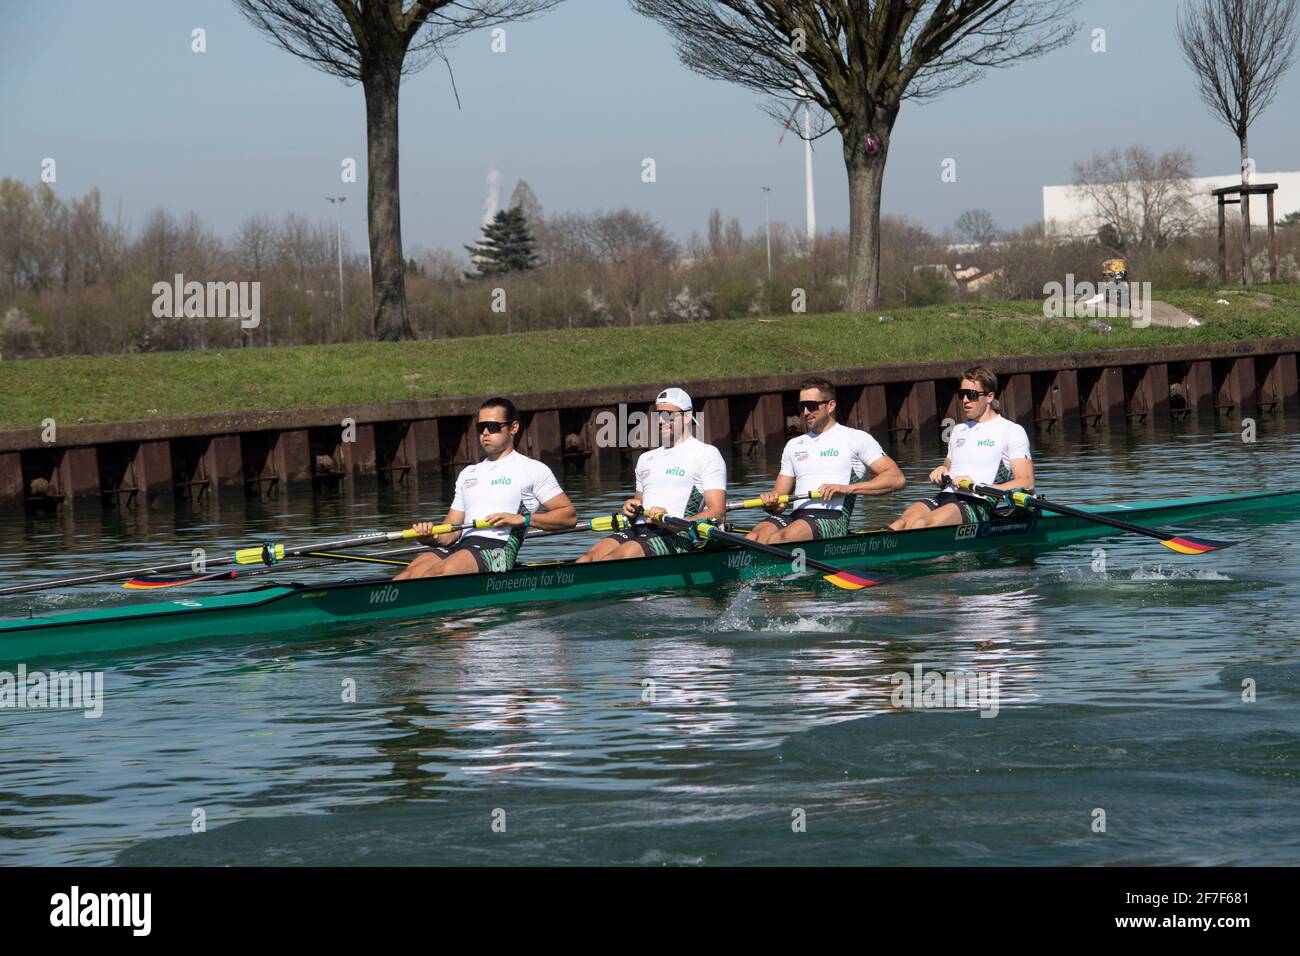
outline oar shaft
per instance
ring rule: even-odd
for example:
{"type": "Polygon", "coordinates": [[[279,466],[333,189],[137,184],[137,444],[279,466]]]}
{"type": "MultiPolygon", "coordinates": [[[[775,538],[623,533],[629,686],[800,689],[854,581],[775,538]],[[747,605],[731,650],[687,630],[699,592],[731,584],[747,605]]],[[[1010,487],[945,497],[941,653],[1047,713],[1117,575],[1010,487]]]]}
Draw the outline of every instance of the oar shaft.
{"type": "Polygon", "coordinates": [[[580,532],[610,532],[631,527],[632,521],[620,512],[580,521],[573,528],[554,530],[539,530],[530,531],[525,535],[529,538],[549,537],[580,532]]]}
{"type": "MultiPolygon", "coordinates": [[[[764,507],[764,503],[761,497],[744,499],[727,502],[725,506],[727,510],[734,510],[764,507]]],[[[821,496],[816,490],[805,494],[795,495],[781,495],[776,499],[776,503],[782,505],[805,500],[820,500],[821,496]]]]}
{"type": "MultiPolygon", "coordinates": [[[[793,564],[797,557],[789,551],[749,538],[744,535],[723,530],[703,522],[695,522],[666,515],[656,515],[650,520],[671,529],[681,531],[689,531],[694,527],[706,538],[721,540],[787,560],[793,564]]],[[[804,556],[801,560],[808,567],[830,574],[839,574],[843,569],[804,556]]]]}
{"type": "Polygon", "coordinates": [[[990,486],[964,480],[957,484],[962,489],[983,495],[999,497],[1009,496],[1015,503],[1023,507],[1031,507],[1087,520],[1161,540],[1168,538],[1171,534],[1167,531],[1144,527],[1100,514],[1049,501],[1025,492],[1010,492],[990,486]]]}
{"type": "Polygon", "coordinates": [[[230,565],[273,564],[283,559],[313,551],[327,551],[407,539],[416,537],[412,529],[396,532],[375,532],[350,538],[286,548],[283,544],[272,544],[240,549],[229,557],[203,561],[200,568],[197,560],[151,565],[135,569],[108,571],[36,583],[12,586],[0,589],[0,595],[22,593],[61,587],[68,587],[154,574],[162,574],[188,570],[201,574],[208,569],[225,567],[230,565]]]}

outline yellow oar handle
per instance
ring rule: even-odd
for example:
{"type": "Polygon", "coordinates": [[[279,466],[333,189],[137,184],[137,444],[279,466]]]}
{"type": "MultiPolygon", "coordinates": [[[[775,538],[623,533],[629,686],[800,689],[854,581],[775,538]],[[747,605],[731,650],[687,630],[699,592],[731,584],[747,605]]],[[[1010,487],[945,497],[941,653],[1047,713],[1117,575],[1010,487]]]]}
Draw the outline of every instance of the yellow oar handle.
{"type": "MultiPolygon", "coordinates": [[[[434,525],[425,536],[433,536],[445,534],[460,530],[477,529],[484,529],[494,527],[490,521],[479,519],[475,521],[458,524],[448,524],[434,525]]],[[[406,538],[419,537],[412,528],[401,533],[401,537],[406,538]]]]}
{"type": "Polygon", "coordinates": [[[608,532],[625,529],[631,527],[632,521],[622,514],[612,514],[591,519],[585,523],[588,530],[600,532],[608,532]]]}
{"type": "MultiPolygon", "coordinates": [[[[1031,497],[1028,493],[1021,491],[997,491],[1004,495],[1018,506],[1026,508],[1027,500],[1031,497]]],[[[978,494],[986,494],[977,484],[967,479],[961,479],[953,483],[956,487],[978,494]]],[[[996,490],[989,488],[990,492],[996,490]]]]}
{"type": "MultiPolygon", "coordinates": [[[[729,502],[725,505],[728,510],[763,507],[764,503],[762,498],[758,497],[729,502]]],[[[815,500],[821,498],[820,492],[813,491],[806,494],[798,495],[781,495],[776,500],[777,504],[785,505],[793,501],[811,499],[815,500]]]]}
{"type": "Polygon", "coordinates": [[[285,555],[285,548],[282,544],[249,547],[237,550],[235,554],[235,562],[242,565],[251,564],[264,564],[264,557],[270,557],[271,561],[265,563],[272,563],[283,559],[285,555]]]}

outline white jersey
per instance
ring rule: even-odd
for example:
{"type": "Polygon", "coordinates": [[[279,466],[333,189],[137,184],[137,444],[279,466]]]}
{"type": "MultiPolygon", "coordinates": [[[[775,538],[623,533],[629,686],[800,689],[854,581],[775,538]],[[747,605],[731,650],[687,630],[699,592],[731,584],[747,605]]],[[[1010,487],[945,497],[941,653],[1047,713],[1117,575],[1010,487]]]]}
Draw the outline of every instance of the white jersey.
{"type": "MultiPolygon", "coordinates": [[[[549,467],[516,451],[512,451],[494,461],[486,460],[467,466],[458,474],[451,510],[464,512],[466,522],[475,521],[496,513],[519,513],[523,504],[531,513],[563,491],[549,467]]],[[[465,534],[505,541],[509,538],[511,528],[469,529],[465,534]]]]}
{"type": "MultiPolygon", "coordinates": [[[[794,495],[805,494],[814,491],[823,484],[851,484],[855,475],[865,477],[871,465],[884,456],[884,451],[876,440],[867,432],[836,423],[821,433],[808,432],[789,441],[783,451],[780,474],[795,479],[794,495]]],[[[829,498],[803,501],[796,504],[795,509],[805,507],[840,509],[844,504],[844,495],[829,498]]]]}
{"type": "Polygon", "coordinates": [[[1031,458],[1028,436],[1023,427],[999,415],[987,421],[961,423],[954,428],[950,438],[948,457],[950,461],[949,471],[954,477],[967,476],[977,483],[988,484],[998,483],[999,475],[1005,473],[1002,482],[1010,479],[1012,461],[1031,458]]]}
{"type": "MultiPolygon", "coordinates": [[[[716,447],[689,436],[670,447],[655,448],[640,455],[635,466],[636,490],[641,493],[642,507],[647,510],[653,507],[662,508],[672,517],[688,517],[688,507],[692,507],[693,492],[726,491],[726,466],[722,456],[716,447]]],[[[704,509],[697,500],[698,510],[704,509]]]]}

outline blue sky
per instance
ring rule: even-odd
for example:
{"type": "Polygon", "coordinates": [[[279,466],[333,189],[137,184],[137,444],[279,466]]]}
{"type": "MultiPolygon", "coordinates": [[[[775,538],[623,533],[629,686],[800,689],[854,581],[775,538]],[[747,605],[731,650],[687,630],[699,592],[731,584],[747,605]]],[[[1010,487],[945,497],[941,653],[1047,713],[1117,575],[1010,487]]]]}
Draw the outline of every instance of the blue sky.
{"type": "MultiPolygon", "coordinates": [[[[333,220],[324,195],[348,195],[343,224],[353,249],[365,243],[365,136],[362,92],[274,47],[223,0],[0,0],[0,174],[35,184],[45,156],[57,160],[57,192],[68,197],[99,186],[107,209],[137,228],[157,206],[179,215],[194,211],[220,235],[230,236],[247,215],[297,212],[312,219],[333,220]],[[339,162],[355,156],[362,170],[357,184],[339,183],[339,162]],[[193,28],[207,31],[207,53],[190,52],[193,28]]],[[[403,228],[406,248],[453,248],[477,239],[490,167],[499,169],[505,196],[522,176],[549,213],[628,207],[650,213],[679,240],[703,230],[714,205],[752,231],[763,224],[763,184],[772,186],[772,218],[803,228],[803,149],[792,135],[778,147],[779,130],[747,89],[695,75],[680,65],[662,28],[632,13],[624,0],[568,0],[536,21],[507,27],[508,53],[492,53],[486,31],[464,37],[450,52],[464,109],[457,111],[446,69],[438,60],[403,85],[401,111],[403,228]],[[641,182],[642,157],[656,159],[658,182],[641,182]]],[[[1173,36],[1176,0],[1084,0],[1075,16],[1084,25],[1071,47],[1000,72],[928,104],[906,103],[894,135],[883,207],[940,231],[967,207],[987,207],[1003,227],[1019,227],[1041,219],[1041,186],[1069,182],[1072,163],[1098,150],[1140,142],[1157,152],[1184,146],[1192,151],[1198,176],[1235,171],[1236,140],[1201,104],[1173,36]],[[1107,30],[1108,52],[1091,53],[1091,29],[1107,30]],[[940,182],[941,162],[957,159],[958,182],[940,182]]],[[[1261,172],[1300,169],[1300,68],[1294,68],[1277,100],[1252,129],[1252,151],[1261,172]]],[[[847,190],[839,137],[833,133],[815,144],[818,228],[848,228],[847,190]]]]}

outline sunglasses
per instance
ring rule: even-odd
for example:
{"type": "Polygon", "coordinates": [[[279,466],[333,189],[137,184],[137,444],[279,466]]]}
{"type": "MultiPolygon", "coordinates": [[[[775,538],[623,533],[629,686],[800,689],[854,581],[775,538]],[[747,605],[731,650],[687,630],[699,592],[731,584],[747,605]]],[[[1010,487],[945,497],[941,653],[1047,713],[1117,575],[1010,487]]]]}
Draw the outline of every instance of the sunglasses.
{"type": "Polygon", "coordinates": [[[972,402],[978,400],[982,395],[991,393],[982,392],[974,389],[959,389],[956,393],[958,397],[972,402]]]}
{"type": "Polygon", "coordinates": [[[685,414],[684,412],[680,411],[655,410],[653,413],[655,421],[659,423],[670,421],[673,417],[685,414]]]}
{"type": "Polygon", "coordinates": [[[497,434],[510,425],[510,422],[502,422],[486,420],[476,422],[476,434],[481,432],[485,429],[492,434],[497,434]]]}
{"type": "Polygon", "coordinates": [[[829,400],[824,400],[819,402],[811,401],[803,401],[799,403],[800,409],[804,412],[815,412],[823,405],[827,404],[829,400]]]}

